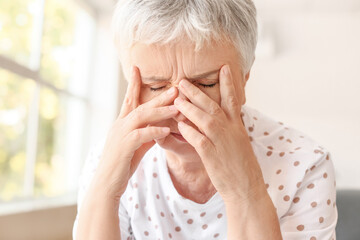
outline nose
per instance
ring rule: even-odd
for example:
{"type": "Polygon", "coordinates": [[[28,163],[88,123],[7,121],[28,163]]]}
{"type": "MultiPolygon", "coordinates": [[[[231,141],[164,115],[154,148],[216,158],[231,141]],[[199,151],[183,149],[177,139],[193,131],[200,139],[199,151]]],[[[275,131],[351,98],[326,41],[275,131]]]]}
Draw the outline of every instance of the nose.
{"type": "MultiPolygon", "coordinates": [[[[188,119],[180,112],[175,116],[172,118],[178,122],[183,121],[183,122],[187,122],[186,120],[188,119]]],[[[187,97],[181,92],[179,88],[178,89],[178,95],[177,97],[181,98],[187,101],[189,101],[187,97]]]]}

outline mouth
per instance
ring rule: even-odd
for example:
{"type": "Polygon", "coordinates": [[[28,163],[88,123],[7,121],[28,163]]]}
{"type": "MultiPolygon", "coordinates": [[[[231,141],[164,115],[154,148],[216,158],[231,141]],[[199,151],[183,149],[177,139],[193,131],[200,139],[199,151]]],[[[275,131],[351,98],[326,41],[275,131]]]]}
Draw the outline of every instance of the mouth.
{"type": "Polygon", "coordinates": [[[177,139],[178,140],[182,142],[187,142],[183,136],[179,133],[171,132],[171,135],[177,139]]]}

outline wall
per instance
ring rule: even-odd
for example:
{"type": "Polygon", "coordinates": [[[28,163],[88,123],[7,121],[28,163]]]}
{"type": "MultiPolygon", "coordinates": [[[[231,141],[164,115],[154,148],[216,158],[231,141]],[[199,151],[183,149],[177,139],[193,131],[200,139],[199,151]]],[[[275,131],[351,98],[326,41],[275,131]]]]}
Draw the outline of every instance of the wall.
{"type": "Polygon", "coordinates": [[[330,1],[328,5],[323,1],[300,1],[296,7],[279,0],[269,3],[262,0],[256,2],[258,10],[258,20],[260,25],[260,36],[257,55],[246,89],[247,99],[247,104],[272,117],[304,132],[318,142],[332,153],[337,177],[337,188],[360,188],[360,164],[358,152],[360,145],[360,78],[360,1],[330,1]]]}

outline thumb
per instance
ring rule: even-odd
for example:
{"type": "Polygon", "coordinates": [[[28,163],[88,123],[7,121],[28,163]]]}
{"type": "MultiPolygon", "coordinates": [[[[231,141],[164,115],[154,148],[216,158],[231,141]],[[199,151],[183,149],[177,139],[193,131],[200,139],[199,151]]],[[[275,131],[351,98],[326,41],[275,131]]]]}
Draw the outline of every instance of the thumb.
{"type": "Polygon", "coordinates": [[[153,139],[152,141],[145,143],[139,148],[136,150],[131,161],[130,165],[130,169],[131,175],[135,172],[141,160],[148,150],[154,146],[155,145],[155,141],[153,139]]]}

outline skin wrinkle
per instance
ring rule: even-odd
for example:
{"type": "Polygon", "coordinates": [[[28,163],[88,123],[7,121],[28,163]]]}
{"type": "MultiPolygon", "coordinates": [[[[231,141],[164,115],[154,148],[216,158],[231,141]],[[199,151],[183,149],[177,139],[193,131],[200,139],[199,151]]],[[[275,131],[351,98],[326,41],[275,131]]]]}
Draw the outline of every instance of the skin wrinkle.
{"type": "MultiPolygon", "coordinates": [[[[214,42],[210,47],[206,47],[198,52],[194,51],[194,45],[187,40],[183,40],[175,45],[147,45],[140,43],[135,43],[128,53],[128,61],[123,62],[124,73],[127,80],[130,79],[126,71],[134,65],[138,67],[141,76],[156,76],[164,78],[171,76],[171,81],[160,83],[155,88],[165,86],[165,87],[158,91],[150,91],[150,85],[143,84],[140,95],[140,104],[149,101],[159,94],[173,86],[178,86],[179,82],[186,77],[195,75],[215,69],[219,69],[225,64],[229,65],[230,69],[235,80],[235,88],[238,93],[238,98],[243,106],[246,100],[243,89],[250,74],[243,76],[241,65],[236,49],[230,44],[224,42],[226,41],[214,42]]],[[[165,150],[169,172],[174,186],[180,195],[191,200],[199,203],[203,203],[210,199],[216,191],[209,178],[205,168],[199,156],[193,147],[187,143],[180,142],[170,135],[157,142],[165,150]]],[[[171,132],[179,132],[177,125],[179,121],[183,121],[198,130],[199,129],[181,113],[174,117],[152,125],[155,126],[170,127],[171,132]]],[[[220,87],[218,81],[214,87],[206,88],[196,83],[193,84],[206,94],[214,101],[220,105],[221,101],[220,96],[220,87]]],[[[186,96],[177,89],[178,97],[182,98],[189,101],[186,96]]]]}

